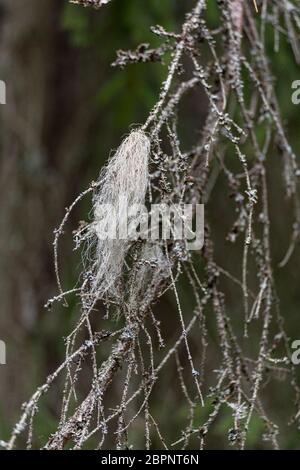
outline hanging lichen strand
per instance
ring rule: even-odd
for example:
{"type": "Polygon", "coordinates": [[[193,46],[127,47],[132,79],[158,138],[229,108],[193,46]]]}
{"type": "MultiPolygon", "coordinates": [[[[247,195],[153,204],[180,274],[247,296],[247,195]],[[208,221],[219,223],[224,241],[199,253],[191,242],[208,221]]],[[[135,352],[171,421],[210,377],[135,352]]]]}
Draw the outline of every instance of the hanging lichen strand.
{"type": "MultiPolygon", "coordinates": [[[[255,414],[265,426],[264,437],[271,447],[278,448],[279,427],[267,415],[264,406],[270,399],[263,394],[265,381],[284,369],[295,392],[294,420],[299,419],[299,390],[294,379],[294,370],[289,358],[288,340],[284,330],[273,278],[270,236],[268,158],[282,159],[284,183],[287,197],[295,206],[295,222],[291,245],[283,263],[287,263],[299,238],[298,181],[299,170],[282,121],[265,50],[264,40],[266,24],[274,28],[274,50],[278,50],[281,35],[289,38],[295,57],[299,61],[300,12],[295,1],[262,2],[263,8],[257,13],[253,1],[221,0],[213,2],[219,14],[219,27],[209,29],[206,16],[207,1],[200,0],[186,17],[180,32],[169,32],[162,26],[153,26],[153,31],[161,40],[160,48],[139,47],[134,51],[119,51],[114,65],[124,67],[134,62],[160,60],[166,55],[167,71],[157,102],[141,129],[131,132],[101,174],[99,181],[83,192],[69,208],[61,225],[55,233],[55,258],[60,294],[49,301],[48,306],[75,293],[81,301],[82,309],[78,322],[67,338],[65,359],[25,405],[20,419],[4,447],[15,448],[27,432],[27,448],[63,449],[66,444],[74,449],[115,447],[119,449],[131,448],[132,438],[144,426],[144,448],[159,447],[168,449],[204,448],[217,419],[226,411],[233,416],[227,430],[229,443],[241,449],[247,447],[248,432],[255,414]],[[99,216],[99,203],[115,203],[121,192],[133,202],[206,203],[213,201],[217,177],[222,176],[227,182],[235,221],[227,236],[241,260],[237,276],[219,265],[214,248],[215,232],[208,209],[205,216],[205,245],[201,251],[190,253],[182,243],[140,240],[130,243],[124,241],[104,242],[98,234],[110,213],[99,216]],[[93,192],[93,220],[75,233],[76,248],[89,246],[79,287],[63,293],[58,264],[59,256],[58,243],[71,211],[82,197],[93,192]],[[164,431],[163,407],[152,409],[151,393],[159,389],[165,372],[175,367],[177,382],[182,398],[180,405],[186,410],[175,440],[164,431]],[[198,142],[183,152],[179,129],[181,114],[177,112],[185,95],[199,89],[205,92],[208,110],[204,127],[197,130],[198,142]],[[42,398],[50,388],[61,403],[61,415],[54,434],[43,440],[35,434],[34,420],[42,398]],[[178,312],[164,310],[164,315],[172,315],[173,333],[169,334],[163,327],[164,317],[158,321],[152,308],[167,292],[173,297],[178,312]],[[240,299],[238,312],[229,310],[223,287],[224,280],[231,283],[232,295],[240,299]],[[207,356],[212,351],[216,362],[213,387],[207,384],[207,356]],[[90,389],[83,399],[76,392],[82,380],[86,383],[86,368],[91,369],[90,389]],[[105,304],[108,317],[116,319],[110,331],[104,330],[99,308],[105,304]],[[187,308],[179,287],[183,278],[188,284],[193,309],[187,308]],[[259,330],[260,340],[252,350],[250,329],[254,327],[259,330]],[[108,389],[115,391],[110,397],[114,402],[107,405],[108,389]],[[259,140],[256,130],[258,124],[264,138],[259,140]],[[61,391],[61,377],[65,378],[61,391]]],[[[81,1],[86,5],[106,2],[81,1]]],[[[174,410],[178,410],[178,403],[173,403],[174,410]]]]}

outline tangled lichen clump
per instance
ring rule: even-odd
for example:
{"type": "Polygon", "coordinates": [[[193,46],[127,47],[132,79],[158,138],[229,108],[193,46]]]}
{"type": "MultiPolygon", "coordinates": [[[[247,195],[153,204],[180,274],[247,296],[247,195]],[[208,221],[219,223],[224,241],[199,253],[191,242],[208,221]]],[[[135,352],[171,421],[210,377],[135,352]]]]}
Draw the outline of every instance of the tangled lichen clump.
{"type": "Polygon", "coordinates": [[[70,0],[71,3],[82,5],[87,7],[88,6],[92,6],[96,8],[99,8],[104,5],[110,2],[112,0],[70,0]]]}
{"type": "MultiPolygon", "coordinates": [[[[94,193],[94,221],[76,232],[76,242],[95,241],[85,264],[80,287],[73,290],[81,298],[82,312],[77,324],[66,340],[66,360],[29,401],[7,447],[12,448],[21,433],[29,428],[28,447],[32,445],[35,416],[41,396],[48,391],[59,374],[66,373],[61,415],[56,432],[40,445],[48,449],[62,449],[67,441],[76,449],[96,440],[98,449],[114,442],[117,448],[129,448],[137,417],[144,416],[144,444],[148,450],[155,435],[163,448],[204,447],[216,420],[225,409],[230,411],[233,423],[228,428],[229,443],[245,449],[252,416],[256,413],[265,426],[265,439],[278,449],[278,426],[268,418],[262,402],[265,380],[273,372],[289,373],[296,398],[294,420],[299,419],[299,390],[289,358],[288,341],[279,309],[273,274],[270,244],[269,187],[267,161],[274,146],[282,159],[284,170],[283,174],[287,197],[295,203],[295,219],[292,249],[287,250],[290,256],[299,237],[298,180],[299,169],[283,125],[265,50],[265,28],[267,24],[274,28],[274,47],[277,51],[280,32],[288,37],[297,60],[299,56],[300,12],[295,1],[263,1],[263,9],[259,17],[252,2],[219,0],[214,3],[219,15],[219,28],[210,28],[206,19],[207,1],[200,0],[186,17],[180,32],[172,33],[157,25],[153,31],[162,41],[157,57],[170,53],[171,57],[157,102],[140,130],[133,131],[123,143],[98,180],[72,204],[56,234],[54,259],[58,260],[57,244],[70,211],[88,193],[94,193]],[[222,173],[231,195],[235,220],[226,237],[236,248],[241,260],[239,279],[220,265],[214,252],[213,229],[208,212],[206,218],[204,249],[192,255],[181,243],[141,240],[104,242],[99,235],[109,218],[109,212],[99,215],[100,204],[116,203],[121,193],[133,203],[143,203],[149,185],[149,202],[188,203],[207,202],[212,199],[217,178],[222,173]],[[173,443],[163,431],[164,425],[158,411],[155,417],[150,401],[154,386],[159,386],[162,369],[174,363],[186,410],[186,421],[173,443]],[[206,96],[207,114],[197,142],[183,152],[179,129],[180,116],[179,107],[185,95],[200,89],[206,96]],[[151,308],[168,290],[173,294],[178,314],[175,320],[177,339],[165,333],[151,308]],[[90,321],[100,301],[122,321],[120,329],[96,332],[90,321]],[[218,335],[214,386],[208,387],[206,381],[210,334],[218,335]],[[92,376],[90,390],[82,401],[76,395],[84,364],[90,357],[92,376]],[[223,288],[224,278],[232,283],[232,292],[240,298],[239,318],[233,320],[223,288]],[[194,307],[185,311],[179,288],[183,276],[187,282],[194,307]],[[249,331],[255,323],[260,335],[255,356],[249,356],[249,331]],[[119,395],[112,410],[106,407],[107,387],[113,387],[117,376],[119,395]],[[110,344],[109,354],[99,363],[97,352],[105,340],[110,344]],[[200,412],[204,403],[209,411],[205,418],[200,412]],[[233,167],[227,156],[236,158],[237,165],[233,167]],[[259,123],[263,140],[258,138],[256,129],[259,123]],[[245,96],[245,82],[251,91],[245,96]],[[255,281],[249,286],[250,275],[255,281]],[[82,343],[83,331],[87,336],[82,343]]],[[[153,56],[138,48],[134,51],[120,51],[121,67],[133,62],[152,60],[153,56]]],[[[66,297],[68,293],[62,292],[55,300],[66,297]]],[[[61,283],[56,262],[59,287],[61,283]]]]}

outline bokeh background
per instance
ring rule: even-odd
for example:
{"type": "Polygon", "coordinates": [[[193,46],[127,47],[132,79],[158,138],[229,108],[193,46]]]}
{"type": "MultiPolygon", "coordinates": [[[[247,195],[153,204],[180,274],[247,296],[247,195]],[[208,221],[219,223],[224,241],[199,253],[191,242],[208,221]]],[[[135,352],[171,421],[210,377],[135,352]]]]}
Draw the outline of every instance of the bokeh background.
{"type": "MultiPolygon", "coordinates": [[[[159,40],[150,31],[150,25],[161,24],[168,30],[178,30],[185,13],[194,2],[187,0],[180,2],[169,0],[116,0],[97,11],[69,4],[64,0],[0,0],[0,78],[7,83],[7,104],[0,107],[0,203],[1,207],[0,234],[0,339],[7,343],[7,366],[0,366],[0,439],[6,439],[20,412],[21,405],[60,362],[64,353],[63,336],[67,334],[78,315],[77,299],[71,298],[68,309],[56,305],[50,312],[44,308],[45,301],[56,294],[52,247],[54,229],[63,217],[66,206],[98,176],[101,167],[133,124],[142,123],[156,100],[160,84],[165,76],[166,66],[158,63],[132,65],[122,70],[111,67],[118,49],[135,49],[141,42],[159,46],[159,40]]],[[[285,269],[277,268],[289,244],[292,220],[290,204],[285,198],[281,177],[282,169],[279,156],[274,152],[270,159],[270,175],[273,267],[287,331],[291,339],[300,339],[300,276],[299,247],[285,269]]],[[[300,79],[300,69],[295,64],[289,45],[282,39],[279,53],[273,53],[272,34],[269,30],[269,57],[276,81],[276,88],[289,138],[299,155],[300,107],[291,103],[291,85],[293,80],[300,79]]],[[[222,179],[214,186],[214,195],[206,211],[215,227],[216,252],[221,265],[234,272],[241,263],[241,253],[233,253],[224,235],[233,222],[228,209],[229,194],[222,179]]],[[[284,427],[279,441],[283,448],[300,449],[300,434],[296,424],[286,425],[287,417],[293,406],[289,380],[277,375],[266,389],[266,408],[273,420],[284,427]]],[[[159,392],[154,391],[151,404],[162,412],[164,433],[176,440],[186,410],[179,390],[175,392],[176,369],[170,369],[164,375],[159,392]]],[[[60,260],[65,289],[72,288],[80,272],[80,256],[72,251],[71,236],[80,219],[86,219],[91,204],[88,199],[74,212],[69,225],[70,233],[65,236],[60,260]]],[[[187,144],[201,128],[205,112],[205,102],[200,92],[198,100],[187,98],[184,109],[185,124],[182,128],[182,138],[187,144]]],[[[57,398],[54,390],[43,404],[35,420],[40,437],[50,434],[57,421],[57,398]]],[[[226,431],[230,417],[225,411],[217,421],[209,441],[210,448],[228,448],[226,431]]],[[[175,309],[173,296],[168,296],[157,306],[157,313],[163,320],[165,330],[175,333],[174,321],[175,309]]],[[[269,448],[262,438],[263,424],[253,417],[248,444],[252,448],[269,448]]],[[[224,288],[232,315],[239,314],[241,300],[225,282],[224,288]]],[[[216,338],[212,335],[210,364],[213,371],[216,338]]],[[[208,15],[214,19],[214,2],[210,2],[208,15]]],[[[137,429],[134,442],[142,447],[137,429]]],[[[196,337],[192,347],[198,347],[196,337]]]]}

